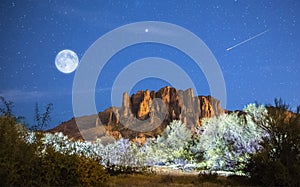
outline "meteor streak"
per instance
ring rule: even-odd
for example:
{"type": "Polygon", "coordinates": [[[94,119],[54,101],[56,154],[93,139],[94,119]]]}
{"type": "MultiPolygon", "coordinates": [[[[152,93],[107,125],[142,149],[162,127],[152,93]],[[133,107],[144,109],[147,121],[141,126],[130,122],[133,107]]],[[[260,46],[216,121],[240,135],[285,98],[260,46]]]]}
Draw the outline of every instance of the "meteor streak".
{"type": "Polygon", "coordinates": [[[270,31],[269,29],[267,30],[266,30],[258,34],[243,41],[233,46],[226,49],[226,51],[228,51],[234,48],[247,42],[260,36],[270,31]]]}

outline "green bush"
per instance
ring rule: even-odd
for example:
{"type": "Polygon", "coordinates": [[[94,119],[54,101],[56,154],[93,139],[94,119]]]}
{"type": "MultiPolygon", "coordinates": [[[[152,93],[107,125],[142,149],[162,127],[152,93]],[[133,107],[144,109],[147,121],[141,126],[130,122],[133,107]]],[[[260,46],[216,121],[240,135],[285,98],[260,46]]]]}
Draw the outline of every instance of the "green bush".
{"type": "Polygon", "coordinates": [[[280,105],[280,107],[276,106],[277,107],[268,107],[268,119],[260,123],[261,126],[267,130],[271,137],[265,139],[262,145],[264,149],[256,154],[253,154],[245,170],[250,176],[252,180],[257,182],[259,184],[269,186],[300,186],[300,115],[290,112],[287,107],[280,105]]]}
{"type": "Polygon", "coordinates": [[[26,136],[23,126],[17,124],[15,118],[8,116],[0,116],[0,184],[6,186],[105,186],[109,176],[101,164],[99,158],[98,160],[74,154],[62,153],[55,151],[54,147],[49,145],[45,148],[42,141],[43,133],[36,133],[36,139],[30,143],[26,142],[22,137],[26,136]]]}
{"type": "Polygon", "coordinates": [[[30,177],[32,165],[33,165],[36,158],[33,147],[26,143],[22,140],[21,135],[17,128],[16,120],[9,116],[1,116],[0,119],[0,175],[1,185],[11,185],[15,186],[15,185],[19,186],[30,185],[27,181],[30,177]]]}
{"type": "Polygon", "coordinates": [[[82,156],[80,157],[79,158],[79,164],[77,168],[77,172],[79,176],[80,182],[81,185],[86,186],[106,186],[109,176],[103,166],[99,164],[102,161],[100,160],[96,160],[82,156]]]}
{"type": "Polygon", "coordinates": [[[41,178],[41,176],[43,176],[40,182],[42,185],[61,186],[69,186],[76,185],[80,184],[79,175],[77,172],[77,169],[79,165],[79,160],[77,155],[69,155],[54,151],[53,147],[48,147],[45,152],[44,156],[39,157],[39,165],[36,165],[36,171],[38,171],[36,178],[41,178]]]}

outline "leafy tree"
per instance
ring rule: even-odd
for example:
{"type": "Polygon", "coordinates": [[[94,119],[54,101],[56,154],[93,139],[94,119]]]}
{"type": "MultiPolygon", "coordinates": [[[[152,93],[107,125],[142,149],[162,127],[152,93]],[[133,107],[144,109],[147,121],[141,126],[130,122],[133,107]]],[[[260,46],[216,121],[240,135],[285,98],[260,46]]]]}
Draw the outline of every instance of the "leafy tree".
{"type": "Polygon", "coordinates": [[[161,136],[157,137],[157,139],[150,141],[146,142],[148,156],[147,159],[149,163],[154,164],[161,162],[168,163],[166,162],[172,163],[182,160],[189,160],[188,156],[191,155],[190,149],[187,149],[187,148],[192,140],[192,135],[190,130],[180,121],[176,121],[176,120],[172,122],[171,122],[169,126],[167,126],[161,136]]]}
{"type": "Polygon", "coordinates": [[[198,131],[199,132],[198,139],[198,143],[194,149],[203,154],[204,159],[204,164],[208,169],[215,170],[242,171],[241,170],[245,165],[250,157],[250,154],[262,148],[259,144],[263,137],[267,136],[266,132],[252,120],[252,118],[261,119],[266,109],[261,106],[257,107],[253,104],[249,104],[243,111],[248,113],[235,112],[230,114],[225,114],[218,117],[203,120],[203,124],[198,131]]]}
{"type": "Polygon", "coordinates": [[[300,186],[300,115],[292,112],[288,110],[290,107],[279,100],[275,100],[275,107],[271,106],[268,107],[267,119],[256,123],[264,128],[271,135],[260,144],[265,148],[255,154],[252,155],[250,161],[244,171],[250,175],[252,180],[267,186],[300,186]]]}

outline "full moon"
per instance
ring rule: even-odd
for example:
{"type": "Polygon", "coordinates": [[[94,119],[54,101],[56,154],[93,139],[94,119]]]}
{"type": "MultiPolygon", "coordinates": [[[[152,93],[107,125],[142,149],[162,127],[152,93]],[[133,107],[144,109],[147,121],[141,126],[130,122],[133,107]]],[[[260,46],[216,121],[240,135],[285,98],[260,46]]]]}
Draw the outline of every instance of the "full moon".
{"type": "Polygon", "coordinates": [[[65,49],[67,50],[63,50],[58,53],[55,59],[55,64],[58,70],[62,72],[63,73],[72,73],[77,68],[79,60],[77,54],[71,50],[65,49]]]}

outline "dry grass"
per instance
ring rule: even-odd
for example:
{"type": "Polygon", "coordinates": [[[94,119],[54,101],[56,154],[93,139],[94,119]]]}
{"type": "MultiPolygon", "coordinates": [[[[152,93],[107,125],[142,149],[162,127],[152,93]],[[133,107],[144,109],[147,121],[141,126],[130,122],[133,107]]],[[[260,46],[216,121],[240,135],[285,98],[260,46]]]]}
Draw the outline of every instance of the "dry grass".
{"type": "Polygon", "coordinates": [[[207,187],[230,186],[250,186],[244,181],[239,179],[217,176],[211,176],[185,175],[157,174],[133,174],[129,175],[123,175],[113,176],[110,178],[109,187],[116,187],[120,186],[125,187],[153,187],[153,186],[157,187],[161,186],[178,187],[207,187]]]}
{"type": "Polygon", "coordinates": [[[196,186],[192,183],[197,181],[197,177],[195,176],[186,176],[178,177],[180,176],[162,175],[153,175],[155,174],[149,175],[144,175],[138,174],[140,175],[122,175],[111,177],[110,182],[110,186],[113,187],[121,186],[128,187],[140,187],[165,186],[187,186],[191,187],[196,186]]]}

